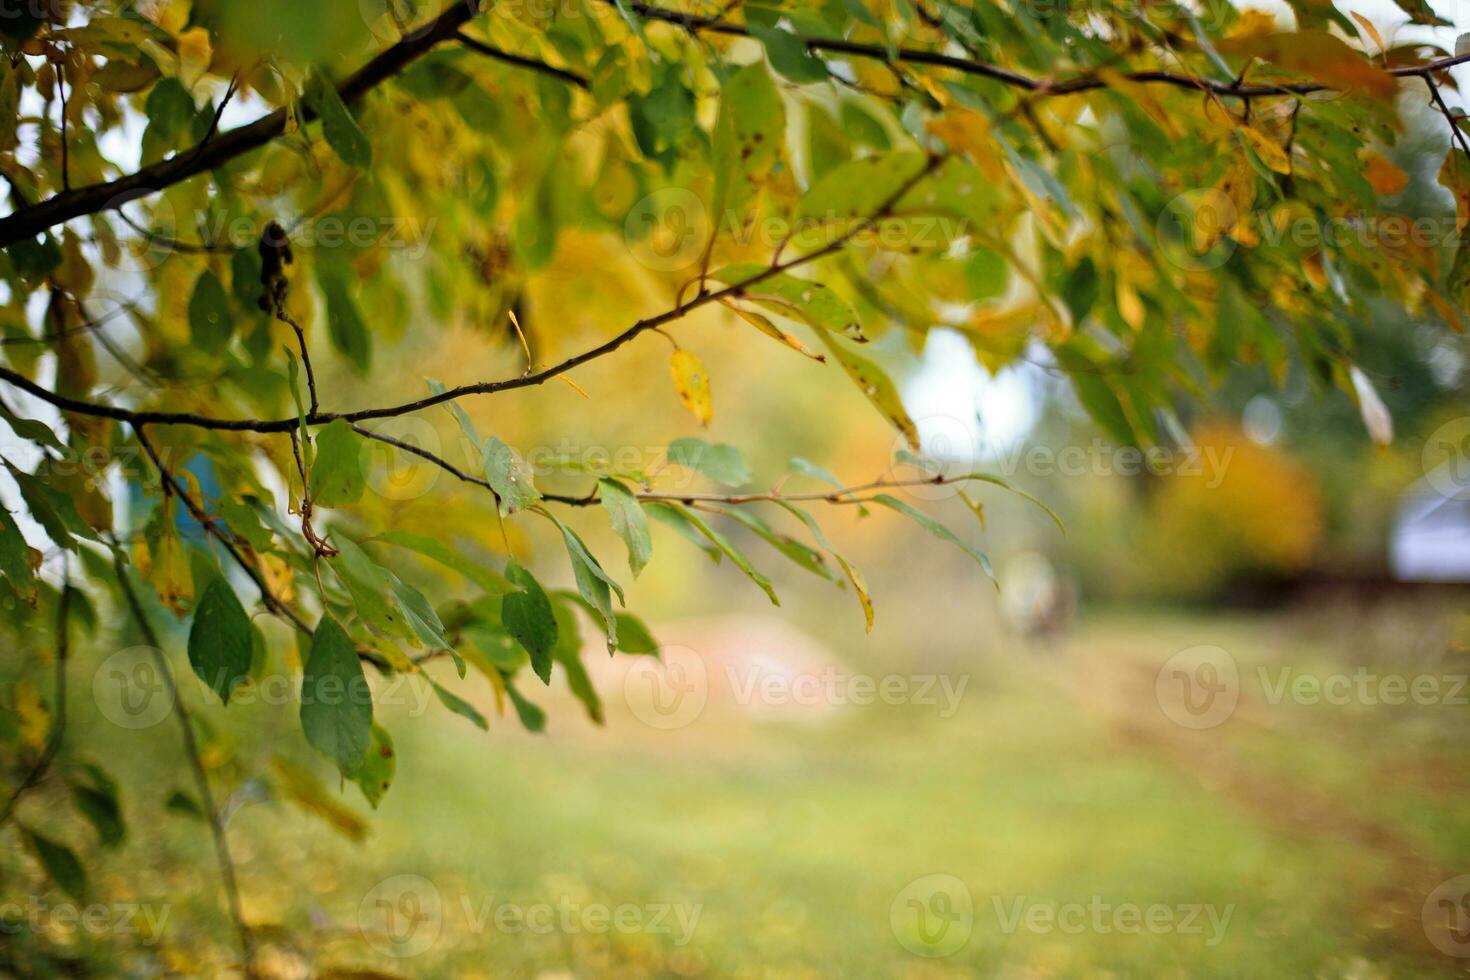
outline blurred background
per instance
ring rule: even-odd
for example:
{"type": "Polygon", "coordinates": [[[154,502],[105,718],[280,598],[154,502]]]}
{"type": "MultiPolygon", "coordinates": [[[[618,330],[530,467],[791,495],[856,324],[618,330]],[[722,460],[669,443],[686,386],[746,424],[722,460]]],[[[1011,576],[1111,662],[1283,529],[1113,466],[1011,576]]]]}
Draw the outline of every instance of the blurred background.
{"type": "MultiPolygon", "coordinates": [[[[855,594],[779,560],[742,527],[727,531],[773,580],[780,609],[737,570],[656,523],[653,562],[635,583],[601,514],[574,520],[662,645],[662,657],[607,656],[590,631],[584,656],[605,720],[595,725],[557,674],[550,689],[522,690],[546,713],[543,733],[527,732],[477,673],[453,686],[490,721],[483,732],[411,683],[377,691],[378,719],[395,735],[397,776],[375,812],[322,761],[313,777],[278,764],[270,784],[246,778],[224,803],[247,919],[261,924],[262,963],[272,976],[641,977],[1071,977],[1450,976],[1465,973],[1470,937],[1455,927],[1470,887],[1470,769],[1462,746],[1470,725],[1470,431],[1463,355],[1433,333],[1385,328],[1372,379],[1397,427],[1391,448],[1374,449],[1352,401],[1242,369],[1149,455],[1116,447],[1095,430],[1041,352],[991,376],[951,333],[933,330],[921,350],[884,350],[932,459],[946,471],[995,473],[1056,509],[1066,533],[1040,508],[998,487],[979,485],[968,503],[947,486],[895,491],[990,556],[998,587],[963,553],[888,511],[814,505],[832,544],[865,571],[877,613],[869,635],[855,594]]],[[[83,654],[72,696],[104,707],[71,713],[74,752],[102,756],[128,787],[129,847],[94,858],[98,893],[137,907],[135,934],[57,921],[44,910],[5,909],[11,965],[45,945],[48,970],[66,948],[121,975],[221,975],[233,960],[206,832],[171,792],[189,784],[172,723],[116,725],[105,704],[107,658],[130,639],[119,621],[117,644],[83,654]]],[[[758,488],[776,483],[797,455],[852,483],[905,474],[891,429],[840,373],[772,345],[756,346],[727,318],[699,313],[681,331],[713,368],[716,421],[707,438],[744,447],[758,488]]],[[[665,381],[667,348],[650,337],[575,374],[591,401],[564,385],[465,403],[476,423],[537,458],[609,455],[653,467],[670,438],[696,433],[665,381]]],[[[368,527],[411,527],[453,543],[495,519],[483,500],[407,456],[375,458],[368,527]]],[[[245,700],[225,713],[200,707],[208,760],[222,780],[299,739],[292,705],[245,700]]],[[[383,361],[427,364],[430,377],[500,376],[518,355],[508,341],[467,330],[424,348],[408,333],[383,361]]],[[[520,520],[508,540],[548,586],[571,584],[556,542],[520,520]]],[[[578,297],[558,294],[554,266],[526,300],[543,323],[589,316],[578,297]]],[[[456,427],[446,410],[386,429],[452,451],[456,427]]],[[[538,468],[543,489],[586,490],[587,478],[538,468]]],[[[38,873],[15,853],[2,864],[19,882],[38,873]]],[[[785,491],[821,489],[798,474],[785,491]]],[[[556,261],[578,262],[575,240],[556,261]]],[[[351,391],[346,373],[323,385],[351,391]]]]}

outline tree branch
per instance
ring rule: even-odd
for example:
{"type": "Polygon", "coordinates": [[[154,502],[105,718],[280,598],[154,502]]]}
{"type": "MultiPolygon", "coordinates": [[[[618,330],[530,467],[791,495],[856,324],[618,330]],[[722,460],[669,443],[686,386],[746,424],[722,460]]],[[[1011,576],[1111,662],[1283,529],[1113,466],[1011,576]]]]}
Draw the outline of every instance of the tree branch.
{"type": "Polygon", "coordinates": [[[243,917],[233,861],[221,817],[213,796],[193,729],[188,709],[181,698],[170,666],[161,648],[158,636],[148,620],[128,579],[120,550],[114,541],[114,566],[119,586],[131,613],[150,648],[156,668],[163,679],[166,693],[171,699],[180,726],[183,744],[211,830],[229,911],[239,937],[242,955],[242,971],[247,980],[258,978],[254,964],[254,937],[243,917]]]}
{"type": "Polygon", "coordinates": [[[590,82],[584,77],[569,70],[553,66],[541,61],[502,50],[458,30],[454,37],[464,46],[485,56],[504,63],[524,68],[559,79],[584,90],[590,89],[590,82]]]}
{"type": "MultiPolygon", "coordinates": [[[[207,138],[198,145],[118,179],[58,193],[44,201],[17,210],[0,219],[0,247],[8,247],[75,217],[116,209],[129,202],[218,167],[228,161],[264,145],[284,131],[287,113],[283,107],[247,125],[207,138]]],[[[338,92],[343,101],[350,104],[455,33],[478,13],[477,0],[458,0],[433,21],[374,57],[339,86],[338,92]]],[[[301,107],[302,125],[316,118],[310,106],[301,107]]]]}
{"type": "MultiPolygon", "coordinates": [[[[1042,97],[1065,95],[1111,87],[1107,80],[1089,72],[1059,80],[1027,75],[989,62],[919,49],[899,48],[890,50],[887,46],[812,35],[795,35],[811,51],[828,51],[891,63],[896,62],[941,67],[991,79],[1042,97]]],[[[1120,76],[1134,83],[1162,84],[1186,89],[1211,92],[1220,96],[1249,98],[1279,95],[1301,95],[1333,88],[1322,83],[1301,83],[1245,85],[1238,82],[1221,82],[1160,70],[1125,72],[1120,76]]],[[[672,24],[692,33],[708,32],[743,37],[751,36],[746,26],[712,17],[679,12],[635,0],[599,0],[606,5],[617,6],[620,2],[633,12],[648,19],[672,24]]],[[[1470,54],[1444,58],[1424,65],[1393,68],[1387,73],[1400,77],[1424,76],[1470,61],[1470,54]]]]}
{"type": "MultiPolygon", "coordinates": [[[[307,424],[317,425],[341,419],[350,423],[405,415],[474,394],[488,394],[540,385],[578,366],[610,354],[639,335],[683,318],[689,311],[724,300],[740,298],[747,289],[777,275],[840,251],[855,237],[888,215],[892,207],[945,159],[936,155],[873,213],[821,248],[772,265],[747,279],[714,291],[702,291],[692,299],[657,315],[639,321],[607,341],[539,371],[503,380],[470,384],[444,390],[421,399],[392,406],[339,413],[314,411],[306,415],[307,424]]],[[[174,424],[212,430],[281,433],[296,431],[301,422],[296,416],[278,419],[224,419],[200,414],[133,410],[72,398],[46,389],[8,368],[0,367],[1,379],[63,410],[127,422],[131,425],[174,424]]]]}

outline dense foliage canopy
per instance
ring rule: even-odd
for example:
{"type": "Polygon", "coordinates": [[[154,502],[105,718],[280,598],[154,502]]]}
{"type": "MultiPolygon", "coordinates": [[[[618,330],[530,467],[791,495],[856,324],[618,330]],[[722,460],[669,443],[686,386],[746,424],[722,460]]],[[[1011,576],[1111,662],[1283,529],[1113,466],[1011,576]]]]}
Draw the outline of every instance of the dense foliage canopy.
{"type": "MultiPolygon", "coordinates": [[[[463,684],[488,682],[528,729],[545,724],[533,688],[561,673],[594,719],[602,707],[582,665],[581,623],[625,655],[657,653],[647,629],[621,607],[623,574],[637,576],[651,557],[650,517],[733,563],[776,603],[775,589],[740,544],[749,538],[849,592],[870,627],[875,613],[863,579],[817,522],[827,504],[897,510],[990,568],[985,555],[888,488],[936,480],[884,359],[940,325],[962,333],[990,371],[1026,358],[1054,367],[1111,439],[1146,446],[1177,438],[1176,408],[1243,363],[1354,398],[1374,439],[1388,440],[1392,425],[1354,351],[1376,325],[1462,330],[1470,265],[1460,239],[1470,215],[1470,150],[1450,68],[1464,60],[1434,43],[1444,23],[1420,0],[1398,0],[1411,27],[1377,23],[1321,0],[1294,0],[1276,16],[1211,0],[805,0],[664,6],[633,0],[506,0],[484,4],[195,0],[113,3],[25,0],[0,10],[0,170],[9,192],[0,227],[0,398],[13,514],[0,510],[0,567],[16,644],[0,672],[0,756],[12,785],[3,811],[62,890],[84,894],[86,841],[56,840],[20,799],[47,779],[63,778],[105,847],[123,840],[117,788],[105,767],[61,752],[68,636],[109,631],[95,610],[112,607],[154,652],[153,669],[171,679],[172,635],[209,695],[172,700],[196,777],[171,803],[210,821],[248,972],[253,934],[239,915],[223,827],[194,735],[270,672],[299,676],[300,758],[279,758],[268,778],[327,814],[338,804],[311,773],[310,745],[376,805],[393,780],[392,736],[374,721],[372,685],[450,659],[463,684]],[[668,387],[702,427],[720,417],[720,374],[700,359],[700,327],[719,315],[776,358],[809,357],[809,371],[844,371],[908,444],[899,469],[855,487],[800,459],[771,491],[732,445],[686,437],[634,464],[537,454],[477,428],[462,406],[550,383],[595,412],[637,412],[668,387]],[[451,537],[417,528],[437,499],[394,481],[397,454],[435,466],[479,496],[451,537]],[[584,392],[578,370],[634,342],[669,345],[669,375],[621,392],[584,392]],[[548,521],[565,547],[567,589],[533,576],[516,524],[548,521]],[[504,376],[459,375],[440,349],[471,335],[517,364],[504,376]],[[451,450],[398,422],[449,410],[463,438],[451,450]],[[608,521],[627,553],[595,555],[575,526],[608,521]],[[38,420],[17,407],[44,403],[60,413],[38,420]]],[[[443,676],[428,680],[445,707],[484,729],[488,721],[443,676]]]]}

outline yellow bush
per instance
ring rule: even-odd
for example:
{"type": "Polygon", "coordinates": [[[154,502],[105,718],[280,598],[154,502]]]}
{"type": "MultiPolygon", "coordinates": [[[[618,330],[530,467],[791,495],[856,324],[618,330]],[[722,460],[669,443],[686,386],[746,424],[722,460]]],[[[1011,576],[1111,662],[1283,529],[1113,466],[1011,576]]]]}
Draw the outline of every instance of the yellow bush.
{"type": "Polygon", "coordinates": [[[1198,468],[1182,466],[1164,477],[1150,504],[1146,538],[1159,585],[1168,593],[1202,595],[1238,580],[1272,578],[1293,574],[1308,566],[1320,538],[1323,525],[1320,491],[1311,473],[1280,450],[1252,442],[1232,423],[1214,422],[1198,427],[1193,439],[1203,459],[1215,463],[1198,468]]]}

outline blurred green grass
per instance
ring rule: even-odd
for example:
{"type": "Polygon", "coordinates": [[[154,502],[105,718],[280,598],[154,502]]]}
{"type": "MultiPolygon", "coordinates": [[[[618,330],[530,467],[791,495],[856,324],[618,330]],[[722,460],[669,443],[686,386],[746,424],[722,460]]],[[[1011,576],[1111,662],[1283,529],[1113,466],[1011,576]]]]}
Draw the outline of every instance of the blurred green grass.
{"type": "MultiPolygon", "coordinates": [[[[976,662],[959,713],[944,720],[931,705],[857,707],[819,724],[774,724],[724,712],[667,733],[643,727],[612,691],[607,731],[521,736],[500,725],[487,743],[456,719],[435,713],[430,724],[399,725],[400,774],[363,847],[323,839],[313,826],[311,845],[289,841],[307,867],[332,866],[328,887],[287,892],[255,912],[302,922],[313,908],[351,932],[364,896],[384,877],[410,873],[431,880],[441,899],[439,937],[428,950],[405,959],[378,955],[351,936],[318,949],[318,962],[423,976],[747,976],[1248,977],[1460,975],[1461,964],[1428,946],[1418,916],[1432,876],[1470,867],[1460,796],[1381,776],[1426,747],[1402,739],[1384,746],[1372,734],[1399,728],[1394,711],[1333,717],[1320,707],[1263,704],[1251,670],[1286,658],[1300,669],[1329,669],[1331,661],[1263,622],[1152,616],[1112,618],[1091,624],[1054,658],[1005,651],[976,662]],[[1202,635],[1222,638],[1243,666],[1243,709],[1219,728],[1202,733],[1171,729],[1153,702],[1152,676],[1166,656],[1202,635]],[[532,933],[498,929],[486,908],[559,903],[699,907],[697,926],[686,944],[677,929],[655,934],[532,933]],[[972,933],[961,949],[940,959],[918,956],[901,942],[890,907],[909,882],[935,873],[960,878],[973,899],[972,933]],[[1003,922],[1015,905],[1205,906],[1230,917],[1220,938],[1201,912],[1195,932],[1125,934],[1117,929],[1005,929],[1003,922]]],[[[265,846],[247,866],[247,882],[299,866],[265,846]]],[[[279,820],[263,808],[237,831],[280,835],[279,820]]]]}
{"type": "MultiPolygon", "coordinates": [[[[398,775],[362,843],[351,843],[297,808],[270,800],[245,806],[229,820],[249,919],[261,925],[267,976],[448,977],[1415,977],[1464,975],[1466,963],[1435,951],[1420,920],[1424,898],[1439,882],[1470,869],[1464,708],[1270,704],[1256,668],[1289,665],[1298,673],[1352,670],[1332,638],[1291,618],[1135,613],[1096,616],[1050,654],[986,640],[983,653],[947,660],[946,672],[971,678],[952,718],[931,704],[853,706],[817,717],[772,721],[715,701],[690,726],[665,732],[641,724],[616,686],[604,687],[607,727],[586,723],[565,691],[544,692],[552,730],[536,737],[497,717],[487,735],[437,707],[412,720],[391,707],[380,714],[398,742],[398,775]],[[1154,676],[1172,653],[1204,640],[1229,649],[1241,668],[1241,707],[1220,727],[1194,733],[1169,723],[1154,697],[1154,676]],[[1128,933],[1116,928],[1005,928],[1014,908],[1208,906],[1191,931],[1128,933]],[[950,955],[928,958],[900,892],[931,874],[959,878],[973,903],[967,939],[950,955]],[[638,931],[498,927],[494,914],[502,907],[637,906],[647,925],[660,907],[675,906],[694,928],[687,936],[675,913],[638,931]],[[422,942],[391,948],[371,927],[381,884],[407,874],[427,880],[439,902],[422,942]]],[[[186,975],[220,975],[233,952],[206,837],[198,823],[153,810],[140,793],[129,799],[130,846],[100,859],[104,890],[173,904],[168,935],[151,955],[186,975]]],[[[79,731],[83,743],[107,738],[116,752],[172,733],[79,731]]],[[[1455,666],[1387,662],[1383,673],[1454,672],[1455,666]]],[[[146,773],[161,797],[183,771],[146,773]]],[[[362,810],[355,787],[340,797],[362,810]]],[[[252,737],[289,738],[273,728],[252,737]]]]}

